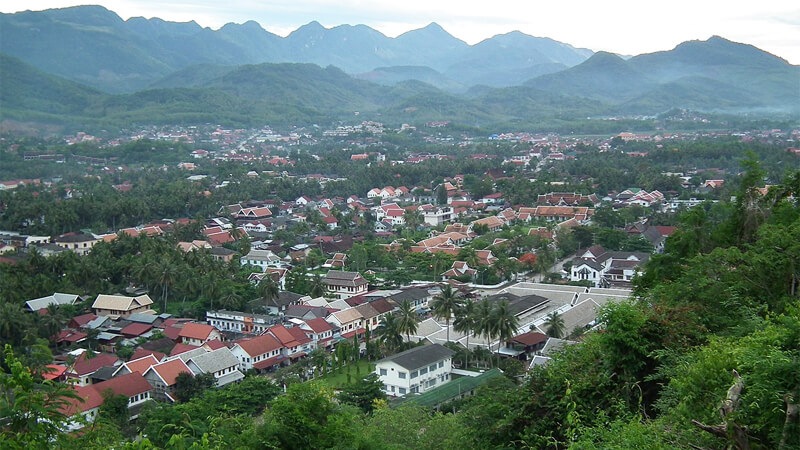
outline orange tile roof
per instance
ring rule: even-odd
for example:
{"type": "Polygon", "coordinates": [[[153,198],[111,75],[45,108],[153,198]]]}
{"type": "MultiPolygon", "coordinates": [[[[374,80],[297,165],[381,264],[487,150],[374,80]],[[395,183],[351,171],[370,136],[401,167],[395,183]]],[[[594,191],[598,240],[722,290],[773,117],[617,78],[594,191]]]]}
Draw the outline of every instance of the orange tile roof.
{"type": "Polygon", "coordinates": [[[161,379],[165,382],[168,387],[174,385],[177,377],[180,373],[185,372],[192,374],[191,370],[186,365],[180,358],[176,358],[176,359],[152,366],[150,370],[152,370],[158,374],[161,379]]]}
{"type": "Polygon", "coordinates": [[[273,351],[282,347],[281,343],[274,336],[266,334],[255,338],[237,341],[236,343],[248,354],[252,357],[273,351]]]}
{"type": "Polygon", "coordinates": [[[194,323],[187,323],[180,332],[178,336],[184,338],[203,340],[207,339],[211,333],[211,332],[215,330],[215,327],[206,324],[194,323]]]}
{"type": "Polygon", "coordinates": [[[141,374],[145,373],[150,367],[160,362],[155,356],[151,355],[147,355],[147,356],[134,360],[128,362],[124,365],[132,372],[137,372],[141,374]]]}

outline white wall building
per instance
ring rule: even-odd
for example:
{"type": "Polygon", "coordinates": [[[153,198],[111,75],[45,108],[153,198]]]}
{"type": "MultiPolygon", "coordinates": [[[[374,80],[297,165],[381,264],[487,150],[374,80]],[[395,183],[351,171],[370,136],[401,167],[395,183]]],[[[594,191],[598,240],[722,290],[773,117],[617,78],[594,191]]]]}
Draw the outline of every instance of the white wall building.
{"type": "Polygon", "coordinates": [[[401,396],[411,393],[422,393],[447,382],[451,379],[453,351],[439,344],[432,344],[411,349],[383,359],[376,362],[375,372],[379,377],[384,386],[386,394],[390,396],[401,396]]]}

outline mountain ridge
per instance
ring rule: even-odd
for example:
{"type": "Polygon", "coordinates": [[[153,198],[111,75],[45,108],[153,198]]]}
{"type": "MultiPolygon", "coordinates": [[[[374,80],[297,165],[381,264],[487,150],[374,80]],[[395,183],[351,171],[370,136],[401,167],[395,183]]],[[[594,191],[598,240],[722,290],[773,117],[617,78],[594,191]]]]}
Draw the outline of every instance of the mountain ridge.
{"type": "MultiPolygon", "coordinates": [[[[216,30],[201,26],[194,22],[171,22],[156,18],[132,17],[124,21],[116,13],[101,6],[94,5],[4,14],[0,14],[0,33],[2,52],[19,58],[47,72],[90,85],[110,93],[131,92],[145,87],[170,73],[192,65],[204,63],[232,65],[287,62],[312,63],[322,66],[335,65],[350,74],[367,72],[379,67],[400,66],[427,66],[443,73],[449,70],[456,75],[447,75],[461,84],[470,85],[475,80],[498,88],[518,83],[518,77],[504,78],[501,70],[492,72],[492,66],[472,54],[482,52],[478,44],[472,46],[453,36],[435,22],[392,38],[365,25],[343,25],[327,29],[314,20],[283,37],[271,33],[256,22],[228,23],[216,30]],[[473,60],[486,69],[486,75],[479,72],[460,79],[457,64],[464,60],[473,60]],[[131,62],[128,66],[118,67],[112,63],[121,59],[131,62]]],[[[547,63],[557,62],[569,67],[586,58],[589,51],[561,43],[548,46],[544,39],[524,35],[518,38],[531,48],[538,46],[558,53],[538,58],[547,63]]],[[[512,54],[519,51],[519,45],[504,58],[507,62],[504,68],[516,73],[530,68],[531,63],[512,54]]],[[[505,52],[501,45],[492,54],[505,52]]]]}

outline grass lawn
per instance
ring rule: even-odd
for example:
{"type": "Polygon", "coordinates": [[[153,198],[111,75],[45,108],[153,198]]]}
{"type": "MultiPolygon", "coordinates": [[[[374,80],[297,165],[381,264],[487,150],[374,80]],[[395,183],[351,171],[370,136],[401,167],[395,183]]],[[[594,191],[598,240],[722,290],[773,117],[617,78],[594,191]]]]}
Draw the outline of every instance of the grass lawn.
{"type": "MultiPolygon", "coordinates": [[[[337,370],[319,379],[327,384],[332,388],[339,389],[347,384],[347,365],[341,369],[341,373],[337,370]]],[[[374,364],[365,360],[359,360],[357,364],[359,368],[359,373],[356,372],[356,365],[351,363],[350,368],[351,382],[353,382],[359,378],[367,375],[370,371],[374,370],[374,364]]]]}

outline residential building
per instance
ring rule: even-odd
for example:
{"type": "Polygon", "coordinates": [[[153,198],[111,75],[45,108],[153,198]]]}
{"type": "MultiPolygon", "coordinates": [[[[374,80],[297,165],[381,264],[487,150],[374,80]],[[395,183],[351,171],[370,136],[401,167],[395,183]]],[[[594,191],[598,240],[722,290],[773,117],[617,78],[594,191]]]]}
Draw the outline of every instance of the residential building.
{"type": "Polygon", "coordinates": [[[357,272],[329,270],[323,281],[327,288],[330,294],[340,299],[344,299],[363,294],[367,292],[369,282],[357,272]]]}
{"type": "Polygon", "coordinates": [[[314,318],[303,322],[299,327],[303,330],[308,337],[312,339],[314,347],[322,349],[326,349],[332,346],[334,329],[329,323],[322,318],[314,318]]]}
{"type": "Polygon", "coordinates": [[[134,297],[118,295],[111,295],[99,294],[92,306],[95,314],[99,316],[107,316],[113,318],[127,317],[132,314],[141,313],[153,313],[151,308],[153,303],[152,299],[146,294],[134,297]]]}
{"type": "Polygon", "coordinates": [[[187,360],[186,364],[192,371],[194,375],[207,374],[211,374],[215,377],[217,387],[221,387],[231,383],[239,381],[245,377],[238,369],[240,361],[228,348],[224,346],[215,350],[207,352],[194,356],[187,360]]]}
{"type": "Polygon", "coordinates": [[[281,263],[281,259],[270,250],[264,250],[252,249],[249,253],[240,259],[241,265],[252,265],[258,267],[263,271],[268,267],[278,267],[281,263]]]}
{"type": "Polygon", "coordinates": [[[269,328],[268,333],[277,339],[282,344],[282,353],[292,361],[296,360],[306,355],[315,348],[312,339],[308,337],[304,331],[297,327],[287,328],[282,325],[277,325],[269,328]]]}
{"type": "Polygon", "coordinates": [[[606,251],[603,247],[598,245],[583,251],[577,258],[573,259],[570,275],[570,281],[589,281],[595,287],[608,287],[612,285],[629,286],[632,279],[641,269],[644,263],[648,260],[650,255],[646,253],[638,252],[606,251]]]}
{"type": "Polygon", "coordinates": [[[219,331],[212,325],[197,323],[186,323],[178,335],[181,341],[181,343],[196,346],[200,346],[206,342],[214,339],[218,340],[222,340],[222,337],[219,331]]]}
{"type": "Polygon", "coordinates": [[[191,369],[186,365],[182,359],[176,358],[150,367],[143,375],[146,380],[153,388],[152,395],[154,399],[162,401],[175,402],[174,392],[177,377],[181,373],[187,373],[193,376],[191,369]]]}
{"type": "Polygon", "coordinates": [[[259,334],[264,332],[271,326],[279,321],[278,317],[262,314],[248,313],[233,311],[218,310],[216,311],[206,311],[206,319],[209,324],[222,331],[232,331],[247,334],[259,334]]]}
{"type": "Polygon", "coordinates": [[[423,220],[425,224],[435,227],[450,222],[454,219],[454,211],[452,207],[448,206],[443,206],[441,207],[432,207],[423,209],[423,220]]]}
{"type": "Polygon", "coordinates": [[[239,362],[239,369],[242,371],[253,369],[260,371],[268,370],[286,360],[282,353],[283,346],[277,338],[270,334],[266,334],[254,338],[239,340],[231,347],[231,351],[239,362]]]}
{"type": "Polygon", "coordinates": [[[55,293],[51,295],[27,301],[26,306],[29,311],[38,311],[42,309],[46,309],[50,304],[61,305],[71,305],[76,303],[80,297],[74,294],[55,293]]]}
{"type": "Polygon", "coordinates": [[[74,252],[81,256],[86,256],[94,245],[102,240],[91,234],[81,232],[79,233],[68,233],[57,237],[53,239],[53,243],[63,248],[74,252]]]}
{"type": "Polygon", "coordinates": [[[401,396],[411,393],[421,393],[450,381],[452,369],[452,356],[455,352],[440,344],[432,344],[413,348],[389,357],[377,361],[375,372],[384,386],[386,394],[390,396],[401,396]]]}

